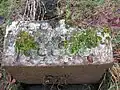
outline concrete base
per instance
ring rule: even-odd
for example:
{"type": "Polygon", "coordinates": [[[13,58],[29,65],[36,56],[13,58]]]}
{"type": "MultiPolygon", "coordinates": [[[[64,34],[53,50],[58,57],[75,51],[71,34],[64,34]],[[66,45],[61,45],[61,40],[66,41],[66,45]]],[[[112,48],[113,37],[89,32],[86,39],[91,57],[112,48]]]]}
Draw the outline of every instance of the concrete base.
{"type": "Polygon", "coordinates": [[[14,78],[23,83],[30,84],[51,84],[55,83],[58,84],[56,83],[65,84],[76,84],[91,83],[95,83],[99,81],[102,77],[103,74],[105,73],[106,69],[111,68],[113,64],[114,63],[107,63],[109,64],[93,65],[83,65],[67,66],[42,66],[38,67],[24,66],[8,66],[4,67],[8,72],[12,74],[14,78]]]}

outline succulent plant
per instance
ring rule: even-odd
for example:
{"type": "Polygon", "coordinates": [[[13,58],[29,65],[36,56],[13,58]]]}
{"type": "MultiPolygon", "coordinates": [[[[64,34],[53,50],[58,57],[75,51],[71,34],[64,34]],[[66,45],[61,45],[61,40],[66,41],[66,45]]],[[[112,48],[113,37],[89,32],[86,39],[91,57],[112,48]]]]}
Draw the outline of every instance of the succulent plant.
{"type": "Polygon", "coordinates": [[[16,40],[15,46],[16,52],[22,53],[27,56],[29,51],[33,49],[36,50],[38,47],[37,43],[34,41],[34,37],[31,36],[28,32],[22,31],[18,34],[18,36],[16,40]]]}
{"type": "Polygon", "coordinates": [[[95,29],[97,28],[89,28],[85,30],[81,31],[76,31],[78,32],[73,33],[70,39],[71,40],[65,40],[64,43],[64,48],[70,51],[71,54],[76,54],[80,52],[84,52],[87,48],[89,49],[97,47],[98,45],[104,43],[105,45],[106,43],[105,44],[106,41],[103,42],[102,39],[102,37],[107,37],[105,39],[109,41],[110,40],[109,33],[109,29],[105,27],[104,27],[102,31],[101,29],[101,32],[100,32],[102,36],[101,36],[96,33],[100,31],[97,30],[95,29]],[[108,34],[108,36],[104,36],[107,35],[108,34]]]}

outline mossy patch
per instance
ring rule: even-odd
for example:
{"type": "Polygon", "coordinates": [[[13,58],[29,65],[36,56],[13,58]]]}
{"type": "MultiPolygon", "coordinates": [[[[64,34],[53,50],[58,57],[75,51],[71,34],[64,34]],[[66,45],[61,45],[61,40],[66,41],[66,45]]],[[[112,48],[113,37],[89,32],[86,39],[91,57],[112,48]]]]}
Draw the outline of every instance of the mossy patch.
{"type": "Polygon", "coordinates": [[[36,50],[38,47],[37,43],[35,42],[34,37],[31,36],[28,32],[22,31],[18,34],[15,45],[16,52],[18,52],[23,54],[27,56],[28,56],[28,52],[33,49],[34,50],[36,50]]]}
{"type": "MultiPolygon", "coordinates": [[[[79,52],[83,52],[88,48],[89,49],[97,47],[98,45],[103,43],[102,39],[102,36],[105,37],[103,36],[107,34],[109,34],[109,30],[106,28],[105,27],[102,31],[101,29],[101,34],[103,34],[103,35],[101,36],[97,34],[98,30],[95,29],[97,28],[90,28],[82,31],[78,31],[72,34],[71,38],[69,40],[65,40],[64,43],[64,48],[70,51],[71,54],[77,54],[79,52]]],[[[109,41],[110,39],[109,35],[108,37],[107,35],[106,40],[107,40],[109,41]]],[[[106,41],[104,43],[105,44],[106,41]]]]}

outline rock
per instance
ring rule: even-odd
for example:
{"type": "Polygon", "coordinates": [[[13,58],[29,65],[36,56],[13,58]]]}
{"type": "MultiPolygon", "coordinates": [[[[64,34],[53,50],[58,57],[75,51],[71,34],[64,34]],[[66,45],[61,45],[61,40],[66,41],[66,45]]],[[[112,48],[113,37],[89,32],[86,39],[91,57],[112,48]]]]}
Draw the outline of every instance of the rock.
{"type": "MultiPolygon", "coordinates": [[[[65,65],[63,64],[70,65],[89,64],[89,63],[86,57],[93,54],[93,63],[91,64],[96,64],[100,63],[100,64],[112,62],[112,47],[111,43],[108,42],[108,45],[104,44],[105,45],[100,44],[100,45],[94,48],[90,49],[87,48],[86,50],[81,51],[82,49],[80,51],[77,55],[74,55],[70,54],[69,48],[67,49],[64,48],[64,41],[66,40],[70,40],[71,36],[73,32],[82,31],[86,30],[75,27],[77,28],[71,27],[67,28],[66,29],[64,20],[60,20],[59,23],[59,25],[54,28],[52,28],[52,27],[48,21],[33,22],[23,21],[25,22],[21,21],[18,24],[17,20],[16,22],[12,22],[12,24],[6,28],[6,32],[4,44],[4,56],[2,63],[5,65],[9,65],[14,66],[14,65],[33,66],[37,66],[56,65],[65,65]],[[29,33],[33,38],[34,36],[34,41],[37,42],[38,46],[38,49],[36,50],[32,50],[28,51],[29,55],[30,56],[26,56],[22,54],[21,54],[18,61],[16,62],[15,60],[17,56],[17,52],[15,50],[15,43],[17,36],[20,31],[25,31],[29,33]]],[[[97,34],[101,36],[101,34],[99,33],[97,34]]],[[[105,35],[106,37],[109,35],[105,35]]],[[[104,39],[105,41],[105,37],[103,37],[104,39]]]]}
{"type": "Polygon", "coordinates": [[[40,48],[38,51],[38,55],[41,56],[46,56],[47,54],[47,50],[43,48],[40,48]]]}
{"type": "Polygon", "coordinates": [[[55,56],[59,56],[60,55],[60,51],[56,49],[53,50],[53,55],[55,56]]]}
{"type": "Polygon", "coordinates": [[[44,21],[40,23],[40,29],[45,30],[46,30],[51,26],[47,23],[49,22],[44,21]]]}
{"type": "Polygon", "coordinates": [[[56,16],[57,16],[57,9],[56,11],[57,7],[57,4],[58,0],[43,0],[45,3],[46,12],[45,15],[46,19],[50,19],[56,16]]]}

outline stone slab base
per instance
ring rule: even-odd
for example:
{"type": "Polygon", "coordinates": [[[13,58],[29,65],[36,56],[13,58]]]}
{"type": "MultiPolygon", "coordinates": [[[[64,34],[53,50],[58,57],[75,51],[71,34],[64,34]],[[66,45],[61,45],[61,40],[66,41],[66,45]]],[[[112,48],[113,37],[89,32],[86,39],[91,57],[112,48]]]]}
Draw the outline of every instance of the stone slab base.
{"type": "Polygon", "coordinates": [[[63,84],[73,84],[94,83],[98,82],[102,77],[103,74],[105,73],[106,69],[111,68],[113,64],[114,63],[107,63],[109,64],[93,65],[83,65],[67,66],[41,66],[37,67],[33,66],[4,66],[4,67],[8,72],[12,74],[14,78],[23,83],[30,84],[51,84],[55,83],[58,84],[56,83],[63,84]]]}

